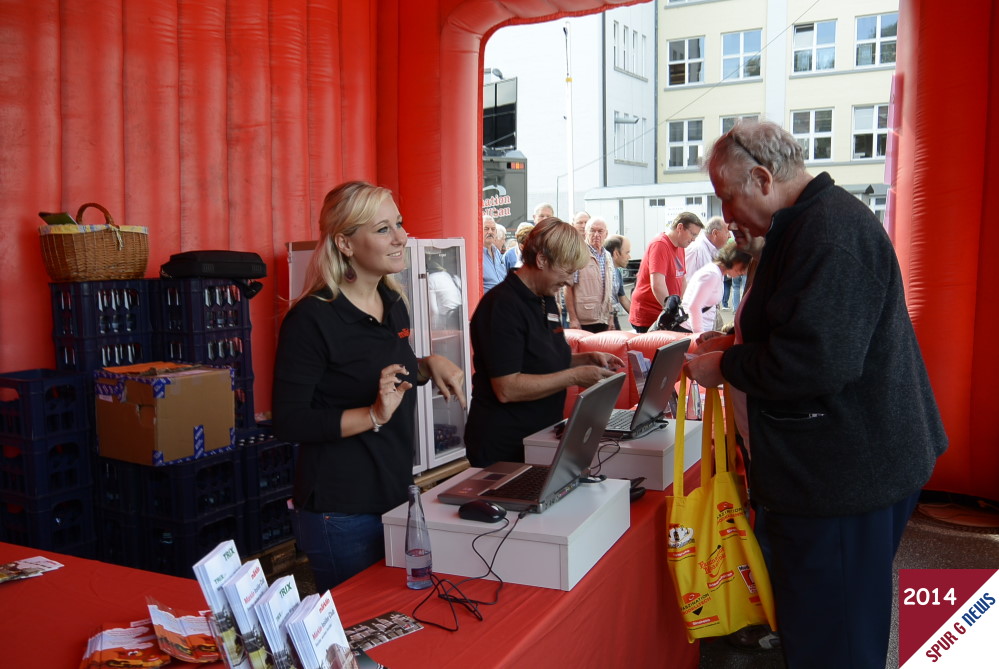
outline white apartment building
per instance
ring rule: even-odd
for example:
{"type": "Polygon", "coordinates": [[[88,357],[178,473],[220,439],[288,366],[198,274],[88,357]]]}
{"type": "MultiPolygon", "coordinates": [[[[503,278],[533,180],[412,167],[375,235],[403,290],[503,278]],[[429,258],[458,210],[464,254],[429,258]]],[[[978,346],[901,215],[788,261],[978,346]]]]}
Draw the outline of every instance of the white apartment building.
{"type": "Polygon", "coordinates": [[[655,182],[656,176],[656,36],[655,1],[612,9],[602,13],[549,22],[501,28],[485,44],[484,67],[490,78],[497,69],[504,78],[517,77],[518,95],[517,148],[527,158],[529,213],[538,202],[549,202],[555,205],[557,215],[568,220],[574,212],[583,208],[585,194],[595,188],[655,182]],[[569,167],[567,146],[569,109],[566,96],[567,38],[564,30],[567,24],[571,81],[572,154],[574,197],[568,201],[569,167]]]}
{"type": "Polygon", "coordinates": [[[651,236],[660,232],[678,211],[690,210],[704,217],[719,214],[720,208],[700,161],[715,140],[741,118],[765,119],[779,123],[798,138],[806,153],[810,173],[829,172],[837,183],[867,202],[880,215],[886,205],[885,164],[890,145],[889,108],[892,96],[899,0],[659,0],[657,184],[635,189],[602,189],[587,193],[587,208],[608,217],[618,215],[617,225],[630,236],[638,256],[651,236]]]}

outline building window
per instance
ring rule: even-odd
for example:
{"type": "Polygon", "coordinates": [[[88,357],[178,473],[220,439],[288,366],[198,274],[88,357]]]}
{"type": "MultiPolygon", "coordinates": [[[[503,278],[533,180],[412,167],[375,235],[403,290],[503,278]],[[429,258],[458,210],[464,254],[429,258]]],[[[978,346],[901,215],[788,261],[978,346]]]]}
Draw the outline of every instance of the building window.
{"type": "Polygon", "coordinates": [[[689,208],[695,207],[699,207],[703,205],[703,196],[686,196],[685,199],[685,206],[689,208]]]}
{"type": "Polygon", "coordinates": [[[614,67],[619,67],[619,25],[618,21],[613,21],[613,61],[614,67]]]}
{"type": "Polygon", "coordinates": [[[648,207],[665,207],[665,198],[650,198],[648,207]]]}
{"type": "Polygon", "coordinates": [[[640,67],[639,74],[644,77],[646,74],[646,70],[645,66],[646,62],[647,46],[647,40],[646,35],[642,34],[642,43],[641,56],[639,66],[640,67]]]}
{"type": "Polygon", "coordinates": [[[856,67],[892,64],[896,63],[896,48],[898,12],[857,18],[856,45],[856,67]]]}
{"type": "Polygon", "coordinates": [[[704,63],[703,49],[704,43],[704,37],[698,37],[685,39],[668,41],[668,86],[678,86],[695,83],[700,83],[704,81],[703,67],[704,63]]]}
{"type": "Polygon", "coordinates": [[[881,105],[858,107],[854,107],[853,154],[853,159],[876,158],[883,158],[886,154],[888,127],[888,104],[881,105]]]}
{"type": "Polygon", "coordinates": [[[802,147],[805,161],[831,160],[832,134],[832,109],[798,110],[791,113],[792,133],[802,147]]]}
{"type": "Polygon", "coordinates": [[[703,121],[699,120],[674,121],[668,122],[668,169],[681,169],[693,167],[699,167],[699,161],[702,153],[703,139],[703,121]]]}
{"type": "Polygon", "coordinates": [[[869,205],[872,211],[881,223],[884,224],[885,214],[887,203],[887,196],[885,195],[880,196],[876,195],[871,196],[869,205]]]}
{"type": "Polygon", "coordinates": [[[722,34],[723,51],[722,66],[722,79],[727,80],[760,77],[761,73],[761,29],[741,32],[722,34]]]}
{"type": "Polygon", "coordinates": [[[721,117],[721,134],[723,135],[730,131],[738,121],[759,121],[759,115],[743,115],[739,116],[721,117]]]}
{"type": "Polygon", "coordinates": [[[620,67],[622,69],[627,69],[628,59],[628,53],[629,31],[628,26],[623,26],[622,51],[622,57],[620,67]]]}
{"type": "Polygon", "coordinates": [[[798,25],[794,27],[793,45],[793,66],[794,72],[805,72],[831,70],[835,68],[835,21],[825,21],[798,25]]]}
{"type": "Polygon", "coordinates": [[[644,142],[646,127],[646,119],[625,113],[615,111],[614,116],[615,120],[614,129],[614,143],[615,151],[614,156],[615,160],[640,163],[645,161],[644,142]]]}

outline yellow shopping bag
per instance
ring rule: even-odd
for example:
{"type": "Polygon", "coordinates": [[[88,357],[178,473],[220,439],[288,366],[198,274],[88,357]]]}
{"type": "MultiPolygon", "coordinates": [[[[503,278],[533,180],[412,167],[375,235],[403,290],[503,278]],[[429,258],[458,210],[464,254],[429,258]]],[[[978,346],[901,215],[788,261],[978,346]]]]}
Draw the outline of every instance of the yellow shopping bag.
{"type": "MultiPolygon", "coordinates": [[[[674,460],[674,495],[668,498],[668,532],[667,561],[689,640],[727,635],[749,625],[766,623],[776,630],[776,622],[771,584],[759,545],[749,523],[745,489],[735,471],[734,413],[731,408],[723,412],[717,388],[708,388],[704,404],[700,487],[685,495],[683,459],[685,417],[682,409],[677,412],[674,460]]],[[[687,380],[682,374],[678,406],[682,408],[687,392],[687,380]]]]}

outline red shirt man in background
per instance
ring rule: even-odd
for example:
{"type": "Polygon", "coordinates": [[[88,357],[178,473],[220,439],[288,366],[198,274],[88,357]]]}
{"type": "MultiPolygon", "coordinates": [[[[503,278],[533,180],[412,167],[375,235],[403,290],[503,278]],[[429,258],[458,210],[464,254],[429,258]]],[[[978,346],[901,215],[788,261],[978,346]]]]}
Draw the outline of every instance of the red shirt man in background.
{"type": "Polygon", "coordinates": [[[651,241],[641,261],[632,298],[632,304],[629,319],[636,332],[646,332],[659,316],[666,298],[672,295],[683,295],[686,279],[685,248],[691,244],[704,226],[700,219],[692,212],[682,212],[675,218],[667,232],[662,233],[651,241]]]}

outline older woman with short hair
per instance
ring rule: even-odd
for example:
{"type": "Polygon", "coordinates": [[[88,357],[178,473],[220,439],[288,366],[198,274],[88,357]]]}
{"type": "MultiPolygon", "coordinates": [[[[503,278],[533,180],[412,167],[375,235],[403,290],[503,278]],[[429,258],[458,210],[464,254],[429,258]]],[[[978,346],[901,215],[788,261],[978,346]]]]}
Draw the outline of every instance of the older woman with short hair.
{"type": "Polygon", "coordinates": [[[612,374],[624,364],[618,357],[603,352],[573,353],[564,335],[555,295],[589,259],[590,255],[583,240],[572,226],[551,216],[539,222],[526,238],[522,253],[523,265],[483,296],[471,320],[471,337],[473,356],[472,398],[465,434],[468,456],[473,466],[483,467],[498,461],[524,462],[523,438],[562,419],[567,387],[572,386],[588,387],[612,374]]]}

